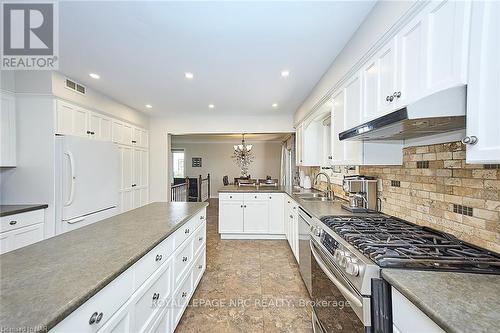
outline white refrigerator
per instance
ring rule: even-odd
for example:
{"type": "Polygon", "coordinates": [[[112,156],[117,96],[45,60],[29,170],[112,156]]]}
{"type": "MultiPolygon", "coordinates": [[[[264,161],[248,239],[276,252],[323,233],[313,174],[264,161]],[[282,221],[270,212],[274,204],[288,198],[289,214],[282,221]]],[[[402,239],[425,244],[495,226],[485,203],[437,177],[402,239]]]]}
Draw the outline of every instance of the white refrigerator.
{"type": "Polygon", "coordinates": [[[56,136],[56,166],[55,170],[56,186],[56,234],[67,232],[112,216],[118,213],[120,169],[118,148],[114,143],[73,136],[56,136]]]}

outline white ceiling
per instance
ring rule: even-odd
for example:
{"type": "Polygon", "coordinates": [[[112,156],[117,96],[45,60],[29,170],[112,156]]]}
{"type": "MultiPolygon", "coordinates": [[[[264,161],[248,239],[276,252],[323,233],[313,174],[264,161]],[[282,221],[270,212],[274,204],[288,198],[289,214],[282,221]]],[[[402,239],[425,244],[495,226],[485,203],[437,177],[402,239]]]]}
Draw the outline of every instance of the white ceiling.
{"type": "Polygon", "coordinates": [[[374,1],[302,2],[178,2],[138,1],[130,2],[112,1],[108,2],[72,1],[60,3],[60,71],[70,77],[98,90],[136,109],[153,114],[204,114],[208,113],[219,114],[259,115],[269,113],[294,113],[330,65],[374,5],[374,1]],[[186,80],[183,73],[188,71],[194,73],[194,80],[186,80]],[[282,79],[280,72],[285,69],[290,70],[290,77],[282,79]],[[88,76],[90,72],[98,73],[102,78],[96,81],[88,76]],[[154,105],[151,110],[144,108],[145,104],[154,105]],[[272,103],[279,103],[279,108],[271,108],[272,103]],[[207,104],[215,104],[215,109],[210,110],[207,104]]]}

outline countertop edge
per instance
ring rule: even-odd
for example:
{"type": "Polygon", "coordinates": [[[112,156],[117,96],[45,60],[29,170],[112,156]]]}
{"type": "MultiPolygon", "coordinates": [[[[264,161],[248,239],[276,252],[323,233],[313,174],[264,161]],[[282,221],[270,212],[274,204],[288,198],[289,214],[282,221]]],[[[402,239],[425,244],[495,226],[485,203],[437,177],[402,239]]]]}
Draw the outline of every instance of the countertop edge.
{"type": "Polygon", "coordinates": [[[170,236],[190,219],[204,209],[210,205],[206,202],[203,202],[203,207],[202,207],[186,217],[181,221],[164,236],[161,237],[158,241],[154,243],[146,250],[143,253],[139,254],[130,260],[119,270],[114,274],[110,275],[97,285],[88,293],[83,297],[76,299],[66,307],[62,309],[60,313],[55,315],[53,320],[46,323],[46,326],[42,323],[39,327],[43,327],[43,331],[49,331],[62,321],[105,287],[120,275],[137,262],[159,244],[170,236]]]}
{"type": "MultiPolygon", "coordinates": [[[[9,211],[0,211],[0,217],[3,217],[18,214],[37,210],[44,209],[48,208],[48,204],[33,204],[32,206],[28,207],[21,208],[9,211]]],[[[12,205],[8,204],[10,205],[3,205],[6,206],[15,206],[17,205],[12,205]]],[[[21,206],[30,206],[28,205],[18,205],[21,206]]]]}
{"type": "Polygon", "coordinates": [[[391,286],[395,288],[411,302],[432,320],[440,327],[445,331],[449,333],[463,333],[456,330],[452,326],[448,325],[446,321],[433,310],[424,303],[423,301],[410,291],[399,284],[397,280],[392,278],[390,275],[386,274],[387,269],[382,269],[381,272],[383,279],[387,281],[391,286]]]}

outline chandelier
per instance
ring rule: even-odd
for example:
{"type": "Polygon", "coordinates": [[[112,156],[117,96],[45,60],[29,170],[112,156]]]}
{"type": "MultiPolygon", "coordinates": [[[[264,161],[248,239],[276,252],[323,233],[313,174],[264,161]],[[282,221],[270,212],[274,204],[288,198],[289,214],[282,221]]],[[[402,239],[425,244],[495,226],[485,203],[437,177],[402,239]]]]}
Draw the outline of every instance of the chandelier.
{"type": "Polygon", "coordinates": [[[232,157],[236,164],[240,167],[242,176],[247,178],[249,165],[253,162],[253,152],[251,151],[253,146],[251,144],[247,145],[245,142],[245,136],[246,135],[242,134],[242,139],[241,144],[235,145],[233,146],[234,150],[232,157]]]}

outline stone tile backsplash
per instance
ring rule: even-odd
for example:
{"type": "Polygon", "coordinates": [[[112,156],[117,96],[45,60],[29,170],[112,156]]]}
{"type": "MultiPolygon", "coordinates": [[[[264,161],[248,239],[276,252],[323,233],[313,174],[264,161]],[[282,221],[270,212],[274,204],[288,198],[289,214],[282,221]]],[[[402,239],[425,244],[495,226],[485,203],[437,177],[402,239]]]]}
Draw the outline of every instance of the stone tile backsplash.
{"type": "MultiPolygon", "coordinates": [[[[367,176],[373,176],[379,179],[378,188],[378,195],[382,202],[381,208],[383,213],[401,218],[413,223],[426,226],[449,233],[466,242],[500,253],[500,168],[496,164],[465,164],[465,146],[459,142],[404,148],[403,166],[363,166],[359,168],[359,173],[367,176]]],[[[337,195],[343,192],[339,184],[334,184],[333,189],[337,195]]],[[[317,168],[309,170],[312,175],[318,172],[317,168]]],[[[326,183],[321,183],[319,187],[324,187],[326,183]]]]}

